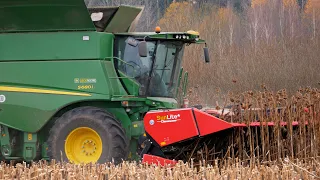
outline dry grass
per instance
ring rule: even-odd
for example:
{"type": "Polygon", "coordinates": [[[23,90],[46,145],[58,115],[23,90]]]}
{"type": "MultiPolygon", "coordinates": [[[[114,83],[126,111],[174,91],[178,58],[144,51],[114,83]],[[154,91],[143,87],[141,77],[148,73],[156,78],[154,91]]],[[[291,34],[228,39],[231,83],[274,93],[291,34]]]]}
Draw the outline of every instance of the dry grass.
{"type": "Polygon", "coordinates": [[[198,153],[195,158],[200,159],[204,158],[210,161],[214,159],[219,158],[223,160],[227,158],[239,158],[244,162],[253,165],[259,165],[264,162],[279,161],[285,158],[292,160],[297,159],[303,160],[308,158],[320,156],[320,89],[307,87],[299,89],[294,95],[289,96],[285,89],[276,92],[270,91],[265,86],[263,91],[248,91],[237,94],[230,93],[224,97],[225,103],[213,109],[220,110],[221,115],[215,115],[224,120],[233,123],[244,123],[246,127],[235,128],[234,132],[229,131],[222,133],[217,138],[215,134],[209,138],[212,142],[203,144],[203,148],[199,150],[202,153],[198,153]],[[261,127],[254,127],[248,128],[248,124],[257,123],[261,127]],[[281,123],[293,124],[298,123],[296,126],[283,126],[281,123]],[[264,125],[271,122],[275,124],[268,127],[264,125]],[[224,151],[214,151],[222,147],[224,151]]]}
{"type": "Polygon", "coordinates": [[[320,77],[319,71],[320,41],[319,31],[320,25],[320,10],[319,6],[309,4],[305,11],[300,10],[295,1],[276,1],[266,0],[257,2],[254,6],[246,8],[241,14],[232,11],[232,7],[222,8],[218,8],[209,3],[201,5],[201,7],[186,3],[174,3],[168,8],[166,13],[159,23],[163,31],[186,31],[190,29],[198,30],[202,38],[206,40],[210,51],[211,63],[206,65],[201,54],[203,46],[195,45],[190,45],[185,52],[183,67],[189,72],[189,86],[188,97],[191,104],[200,103],[204,105],[215,105],[215,101],[224,102],[217,96],[216,89],[220,90],[220,93],[237,92],[237,93],[249,90],[257,90],[261,84],[265,84],[273,90],[283,89],[287,89],[288,93],[293,93],[298,87],[312,86],[317,87],[319,82],[320,77]]]}
{"type": "Polygon", "coordinates": [[[220,167],[212,165],[201,165],[196,167],[192,164],[180,162],[173,167],[164,167],[153,165],[149,165],[133,162],[124,162],[116,166],[110,163],[106,164],[98,164],[76,165],[65,163],[53,163],[48,164],[44,162],[35,163],[29,166],[24,163],[13,166],[2,164],[0,166],[0,179],[18,179],[22,180],[29,179],[37,179],[42,180],[46,179],[59,180],[66,179],[70,180],[74,179],[81,180],[104,180],[119,179],[124,180],[137,179],[141,180],[162,179],[168,179],[176,180],[180,179],[189,180],[200,180],[204,179],[208,180],[221,179],[271,179],[319,179],[320,173],[319,167],[320,163],[319,159],[311,159],[310,161],[301,163],[299,160],[292,162],[288,160],[284,160],[281,164],[277,163],[269,163],[269,165],[264,165],[264,164],[257,166],[242,165],[240,161],[232,164],[227,161],[224,165],[220,167]]]}

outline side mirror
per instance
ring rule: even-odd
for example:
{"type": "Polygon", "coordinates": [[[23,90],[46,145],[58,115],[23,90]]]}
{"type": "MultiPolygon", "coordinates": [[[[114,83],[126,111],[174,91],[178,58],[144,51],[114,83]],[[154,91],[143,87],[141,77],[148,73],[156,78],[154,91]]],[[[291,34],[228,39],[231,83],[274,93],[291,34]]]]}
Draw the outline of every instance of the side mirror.
{"type": "Polygon", "coordinates": [[[147,57],[148,53],[147,48],[147,42],[145,41],[141,41],[138,46],[139,53],[140,57],[147,57]]]}
{"type": "Polygon", "coordinates": [[[209,52],[207,47],[204,47],[204,54],[205,62],[208,63],[210,62],[209,52]]]}

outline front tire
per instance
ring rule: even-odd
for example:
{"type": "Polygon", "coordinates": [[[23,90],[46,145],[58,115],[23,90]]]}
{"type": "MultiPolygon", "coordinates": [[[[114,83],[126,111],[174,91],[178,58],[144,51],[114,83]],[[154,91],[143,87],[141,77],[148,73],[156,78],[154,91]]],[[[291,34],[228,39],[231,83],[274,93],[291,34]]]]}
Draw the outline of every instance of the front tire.
{"type": "Polygon", "coordinates": [[[80,107],[69,111],[62,115],[54,124],[49,133],[48,144],[48,154],[50,158],[60,161],[62,153],[62,158],[76,164],[93,162],[94,163],[98,163],[113,162],[117,164],[126,159],[128,152],[128,141],[126,137],[125,132],[119,121],[116,120],[114,116],[102,109],[91,107],[80,107]]]}

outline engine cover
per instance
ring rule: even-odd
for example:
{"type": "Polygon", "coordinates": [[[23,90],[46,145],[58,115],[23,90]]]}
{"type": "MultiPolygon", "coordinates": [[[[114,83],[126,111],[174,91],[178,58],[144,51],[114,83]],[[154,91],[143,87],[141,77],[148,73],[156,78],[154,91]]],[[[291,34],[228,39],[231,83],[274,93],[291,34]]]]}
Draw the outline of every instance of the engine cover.
{"type": "Polygon", "coordinates": [[[226,129],[234,127],[229,123],[224,121],[211,115],[194,108],[184,108],[182,109],[165,110],[155,111],[151,111],[146,114],[144,118],[144,126],[147,133],[162,147],[181,141],[191,139],[189,138],[203,136],[226,129]]]}

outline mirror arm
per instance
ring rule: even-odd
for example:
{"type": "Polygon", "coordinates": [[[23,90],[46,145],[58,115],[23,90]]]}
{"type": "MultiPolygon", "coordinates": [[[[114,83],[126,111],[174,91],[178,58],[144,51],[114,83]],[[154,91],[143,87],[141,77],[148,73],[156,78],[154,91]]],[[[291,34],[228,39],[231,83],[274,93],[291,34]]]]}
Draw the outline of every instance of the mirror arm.
{"type": "Polygon", "coordinates": [[[206,43],[205,42],[204,53],[205,62],[208,63],[210,62],[210,60],[208,48],[206,43]]]}

